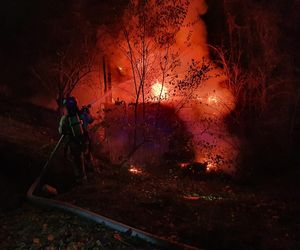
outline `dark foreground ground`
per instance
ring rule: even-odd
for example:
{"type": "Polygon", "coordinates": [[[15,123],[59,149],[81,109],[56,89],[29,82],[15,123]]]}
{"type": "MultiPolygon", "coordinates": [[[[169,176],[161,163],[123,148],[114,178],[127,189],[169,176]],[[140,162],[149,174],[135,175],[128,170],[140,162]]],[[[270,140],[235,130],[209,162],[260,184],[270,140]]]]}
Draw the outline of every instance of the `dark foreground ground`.
{"type": "Polygon", "coordinates": [[[147,245],[139,240],[130,238],[108,229],[101,225],[84,220],[72,215],[52,210],[43,210],[25,205],[13,212],[0,215],[0,249],[22,249],[26,250],[31,249],[61,250],[92,249],[96,250],[105,249],[127,250],[134,249],[156,249],[155,247],[147,245]]]}
{"type": "MultiPolygon", "coordinates": [[[[57,131],[57,126],[58,118],[55,112],[45,109],[40,108],[30,104],[19,104],[0,101],[0,157],[1,161],[0,168],[0,250],[22,249],[26,250],[31,249],[65,250],[90,249],[104,249],[108,250],[121,249],[156,249],[155,247],[147,245],[144,242],[124,236],[105,227],[56,210],[47,210],[35,207],[28,204],[25,199],[25,193],[33,181],[38,175],[50,152],[53,148],[58,140],[57,131]]],[[[63,171],[59,166],[54,174],[47,173],[49,177],[58,173],[61,177],[63,171]]],[[[63,180],[73,186],[73,182],[68,182],[68,177],[63,180]]],[[[55,186],[63,186],[65,191],[68,185],[63,184],[55,186]]],[[[59,157],[53,161],[52,167],[59,159],[59,157]]],[[[66,167],[67,172],[71,170],[66,167]]]]}
{"type": "Polygon", "coordinates": [[[242,185],[222,176],[215,175],[203,177],[183,176],[181,169],[164,172],[159,169],[144,169],[142,173],[136,174],[129,172],[127,168],[107,166],[101,168],[98,177],[91,177],[89,182],[81,186],[75,187],[68,192],[57,197],[57,198],[88,209],[146,231],[177,241],[192,245],[204,249],[300,249],[300,213],[299,194],[295,185],[282,187],[282,182],[256,186],[242,185]]]}
{"type": "MultiPolygon", "coordinates": [[[[70,168],[62,164],[60,152],[54,160],[44,181],[56,187],[60,194],[55,198],[78,205],[140,229],[177,241],[196,246],[203,249],[300,249],[300,223],[299,184],[295,175],[293,182],[284,180],[267,177],[262,181],[245,185],[221,175],[199,176],[186,174],[177,166],[159,166],[148,168],[140,168],[141,172],[135,173],[128,171],[129,166],[114,166],[98,161],[99,174],[90,174],[88,183],[75,187],[70,176],[70,168]]],[[[35,178],[57,140],[57,117],[54,112],[41,109],[31,105],[11,106],[5,102],[0,104],[0,150],[1,154],[0,191],[0,249],[156,249],[152,246],[146,246],[139,242],[135,242],[104,227],[79,219],[74,216],[50,210],[43,210],[27,205],[24,198],[26,190],[35,178]]]]}

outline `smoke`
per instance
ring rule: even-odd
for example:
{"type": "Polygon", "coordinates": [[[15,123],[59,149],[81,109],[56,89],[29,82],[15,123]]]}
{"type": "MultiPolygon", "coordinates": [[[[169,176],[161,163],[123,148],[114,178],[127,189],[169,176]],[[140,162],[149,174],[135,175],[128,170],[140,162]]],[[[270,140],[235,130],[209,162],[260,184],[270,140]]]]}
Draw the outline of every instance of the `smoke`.
{"type": "MultiPolygon", "coordinates": [[[[227,172],[234,172],[235,163],[238,155],[239,140],[228,133],[224,119],[235,107],[235,101],[233,96],[228,89],[225,88],[223,82],[227,80],[221,69],[214,67],[209,73],[209,77],[194,92],[194,101],[184,106],[179,112],[181,119],[184,120],[189,131],[193,136],[193,144],[196,155],[195,161],[208,163],[210,170],[215,169],[220,169],[227,172]]],[[[207,32],[205,24],[200,15],[207,13],[207,6],[205,1],[192,0],[190,4],[187,16],[184,22],[183,28],[177,33],[176,46],[180,51],[181,59],[182,63],[179,70],[179,74],[182,75],[188,70],[188,67],[192,60],[200,61],[204,57],[210,64],[209,53],[209,49],[207,43],[207,32]]]]}
{"type": "MultiPolygon", "coordinates": [[[[161,101],[164,105],[177,109],[179,103],[185,103],[177,110],[180,118],[185,123],[189,133],[193,135],[192,142],[195,152],[195,161],[208,163],[210,170],[219,169],[228,172],[234,171],[234,163],[238,155],[238,151],[239,143],[238,139],[228,133],[224,119],[235,107],[235,100],[229,90],[225,88],[223,84],[226,80],[221,69],[216,68],[211,61],[209,57],[209,48],[207,44],[207,32],[205,24],[201,17],[206,13],[208,8],[204,0],[191,0],[188,9],[187,14],[182,25],[175,38],[175,43],[169,50],[170,55],[177,55],[180,62],[174,70],[163,81],[159,60],[157,55],[164,55],[163,49],[158,48],[149,55],[148,59],[152,66],[148,70],[152,73],[148,75],[146,83],[146,95],[148,101],[157,101],[161,92],[162,96],[161,101]],[[193,90],[190,100],[184,100],[184,94],[175,91],[171,81],[172,76],[176,75],[178,81],[184,79],[193,60],[198,62],[204,61],[214,67],[208,72],[207,77],[197,88],[193,90]],[[160,83],[162,90],[160,91],[160,83]]],[[[135,92],[133,82],[132,70],[129,59],[125,56],[127,45],[122,31],[112,34],[108,32],[107,27],[101,26],[98,31],[98,36],[100,39],[99,47],[102,52],[100,58],[105,55],[109,60],[109,64],[112,75],[112,96],[113,100],[121,99],[128,103],[135,101],[135,92]]],[[[93,96],[93,98],[99,97],[99,85],[101,85],[101,75],[94,75],[94,89],[97,89],[97,96],[93,90],[93,86],[85,92],[82,99],[93,96]]],[[[126,24],[130,27],[134,21],[131,17],[125,14],[123,18],[126,24]]],[[[84,93],[83,88],[76,93],[84,93]]],[[[123,144],[118,143],[120,149],[123,144]]],[[[133,43],[132,46],[140,46],[133,43]]],[[[151,43],[151,36],[149,39],[151,43]]]]}
{"type": "Polygon", "coordinates": [[[186,71],[188,65],[192,59],[200,60],[204,57],[208,57],[209,53],[207,45],[207,34],[206,27],[204,21],[200,17],[207,12],[207,6],[205,0],[191,0],[188,10],[187,15],[181,28],[176,37],[176,43],[175,48],[177,48],[180,52],[182,63],[181,67],[183,68],[183,71],[186,71]]]}

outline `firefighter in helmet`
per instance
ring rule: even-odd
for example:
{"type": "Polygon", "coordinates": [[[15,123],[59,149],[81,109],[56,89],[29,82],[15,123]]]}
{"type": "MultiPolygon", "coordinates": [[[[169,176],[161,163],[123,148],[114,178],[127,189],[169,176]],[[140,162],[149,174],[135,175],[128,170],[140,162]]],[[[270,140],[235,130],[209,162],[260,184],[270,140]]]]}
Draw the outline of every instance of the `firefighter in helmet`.
{"type": "Polygon", "coordinates": [[[90,156],[86,157],[87,151],[90,153],[89,139],[87,130],[88,126],[92,121],[87,115],[79,110],[76,99],[73,97],[68,97],[63,100],[63,103],[65,114],[61,117],[59,125],[59,133],[65,135],[67,139],[66,142],[66,149],[70,151],[71,159],[76,180],[78,182],[87,181],[86,168],[92,168],[92,160],[90,156]]]}

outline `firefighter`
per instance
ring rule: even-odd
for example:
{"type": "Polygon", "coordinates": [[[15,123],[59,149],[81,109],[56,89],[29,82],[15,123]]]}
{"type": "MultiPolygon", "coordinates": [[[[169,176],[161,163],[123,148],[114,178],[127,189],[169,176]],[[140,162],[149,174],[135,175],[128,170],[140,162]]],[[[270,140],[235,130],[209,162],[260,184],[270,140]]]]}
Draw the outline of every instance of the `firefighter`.
{"type": "Polygon", "coordinates": [[[77,102],[74,97],[69,97],[64,99],[63,103],[64,109],[65,114],[61,118],[59,125],[59,133],[65,135],[67,139],[66,142],[67,149],[70,151],[71,159],[75,177],[77,183],[81,183],[87,180],[86,171],[85,157],[85,153],[87,149],[87,134],[88,136],[87,128],[88,124],[92,121],[87,120],[78,108],[77,102]]]}

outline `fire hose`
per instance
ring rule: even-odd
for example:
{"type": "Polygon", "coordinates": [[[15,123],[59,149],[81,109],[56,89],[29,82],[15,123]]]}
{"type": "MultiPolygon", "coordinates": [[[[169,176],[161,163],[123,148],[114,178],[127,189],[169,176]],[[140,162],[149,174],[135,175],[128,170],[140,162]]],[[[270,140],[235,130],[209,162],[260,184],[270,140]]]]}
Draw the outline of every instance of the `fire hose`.
{"type": "Polygon", "coordinates": [[[90,211],[77,206],[73,205],[69,203],[43,197],[35,195],[34,193],[39,186],[43,177],[45,174],[51,160],[59,148],[64,138],[64,135],[62,135],[56,145],[42,169],[41,173],[35,180],[28,190],[27,193],[27,197],[28,201],[34,204],[39,206],[62,210],[84,218],[88,219],[97,223],[102,224],[112,229],[120,232],[130,236],[139,238],[154,245],[158,246],[164,249],[174,249],[199,250],[198,248],[184,244],[168,240],[160,237],[129,226],[114,220],[108,218],[90,211]]]}

